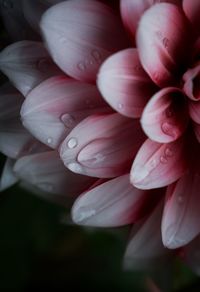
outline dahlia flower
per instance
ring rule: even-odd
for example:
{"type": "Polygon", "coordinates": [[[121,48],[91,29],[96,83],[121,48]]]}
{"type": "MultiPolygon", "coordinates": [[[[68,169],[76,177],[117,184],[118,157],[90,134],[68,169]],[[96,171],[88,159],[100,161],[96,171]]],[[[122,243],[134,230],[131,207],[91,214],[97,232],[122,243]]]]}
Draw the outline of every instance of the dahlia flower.
{"type": "MultiPolygon", "coordinates": [[[[34,31],[34,36],[24,40],[22,27],[17,28],[17,41],[4,49],[0,55],[0,68],[10,81],[1,88],[0,118],[1,122],[0,149],[8,158],[4,168],[1,180],[1,189],[5,189],[18,181],[27,187],[50,199],[66,204],[69,198],[73,198],[72,219],[76,224],[88,226],[111,227],[133,225],[124,259],[124,263],[127,268],[145,268],[168,261],[176,255],[188,263],[195,272],[200,273],[199,243],[200,239],[200,163],[200,60],[200,2],[193,0],[150,1],[140,0],[104,1],[91,0],[46,1],[20,1],[21,10],[14,14],[16,19],[17,13],[24,16],[20,23],[27,21],[29,29],[34,31]]],[[[3,10],[3,15],[12,16],[13,4],[3,10]]]]}

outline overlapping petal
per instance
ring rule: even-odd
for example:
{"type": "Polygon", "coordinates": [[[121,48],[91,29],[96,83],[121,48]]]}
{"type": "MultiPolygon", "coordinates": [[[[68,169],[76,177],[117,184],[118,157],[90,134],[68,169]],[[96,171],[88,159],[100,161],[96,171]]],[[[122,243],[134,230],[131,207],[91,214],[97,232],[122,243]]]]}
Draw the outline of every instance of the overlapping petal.
{"type": "Polygon", "coordinates": [[[183,84],[183,89],[185,93],[191,100],[198,101],[200,98],[200,84],[199,86],[200,80],[200,65],[198,62],[194,67],[187,70],[183,76],[184,86],[183,84]]]}
{"type": "Polygon", "coordinates": [[[102,98],[95,85],[79,82],[68,78],[64,76],[56,76],[58,77],[53,77],[43,82],[37,87],[30,92],[22,106],[21,111],[21,116],[23,124],[37,139],[52,148],[57,148],[62,141],[69,133],[82,119],[95,112],[107,112],[112,110],[107,105],[102,98]]]}
{"type": "Polygon", "coordinates": [[[127,42],[121,23],[116,15],[111,9],[111,8],[100,2],[89,0],[85,0],[81,1],[77,0],[65,1],[54,6],[46,11],[41,20],[41,27],[49,50],[54,60],[65,73],[79,80],[93,82],[96,80],[96,74],[101,63],[111,54],[125,47],[127,42]]]}
{"type": "Polygon", "coordinates": [[[161,90],[156,93],[150,100],[147,104],[142,114],[141,123],[143,129],[147,136],[151,139],[157,142],[162,143],[168,143],[173,141],[179,138],[183,133],[186,129],[188,124],[188,104],[186,98],[182,92],[179,88],[169,87],[161,90]]]}
{"type": "Polygon", "coordinates": [[[105,61],[100,68],[98,75],[97,83],[100,90],[102,94],[105,99],[115,110],[124,115],[130,117],[140,117],[144,107],[157,88],[143,69],[140,63],[138,55],[137,49],[130,48],[119,52],[114,54],[105,61]]]}
{"type": "Polygon", "coordinates": [[[200,34],[200,16],[199,18],[200,10],[200,2],[197,0],[183,0],[183,9],[187,17],[190,21],[192,23],[193,29],[198,33],[196,34],[200,34]]]}
{"type": "Polygon", "coordinates": [[[189,55],[191,40],[191,35],[189,35],[189,25],[187,20],[182,11],[183,10],[176,5],[168,3],[160,3],[153,6],[144,13],[139,24],[136,37],[137,45],[141,62],[144,68],[155,83],[161,87],[171,85],[176,83],[183,69],[183,64],[187,66],[187,59],[189,55]]]}
{"type": "Polygon", "coordinates": [[[60,150],[61,159],[62,159],[66,167],[75,172],[101,178],[106,178],[113,177],[124,174],[129,170],[131,162],[140,146],[144,140],[144,136],[139,125],[139,121],[126,118],[117,113],[112,114],[100,115],[92,115],[85,119],[74,128],[66,138],[61,145],[60,150]]]}
{"type": "Polygon", "coordinates": [[[200,175],[198,171],[191,169],[175,183],[168,187],[167,191],[163,217],[162,222],[162,237],[164,245],[169,248],[173,249],[178,248],[189,243],[195,237],[199,234],[200,230],[199,208],[200,200],[199,192],[200,186],[200,175]]]}
{"type": "Polygon", "coordinates": [[[142,189],[149,189],[162,187],[170,184],[175,181],[179,178],[186,172],[188,165],[187,144],[186,146],[185,136],[175,141],[170,143],[164,144],[152,141],[153,140],[148,139],[145,141],[139,150],[133,163],[130,176],[131,182],[135,187],[142,189]]]}
{"type": "Polygon", "coordinates": [[[7,157],[6,163],[5,161],[4,167],[1,174],[0,181],[0,191],[3,191],[12,186],[18,181],[18,179],[15,175],[13,171],[13,167],[15,162],[15,160],[8,158],[7,157]]]}

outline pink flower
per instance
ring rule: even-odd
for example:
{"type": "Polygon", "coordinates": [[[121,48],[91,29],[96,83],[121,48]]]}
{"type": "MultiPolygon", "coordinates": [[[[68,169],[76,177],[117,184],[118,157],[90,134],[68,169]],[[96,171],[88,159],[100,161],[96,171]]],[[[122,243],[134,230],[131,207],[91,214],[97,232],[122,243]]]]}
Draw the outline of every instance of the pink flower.
{"type": "Polygon", "coordinates": [[[21,108],[21,122],[18,127],[25,132],[22,142],[23,146],[17,144],[13,149],[9,139],[16,140],[19,134],[14,131],[14,124],[8,140],[0,139],[0,150],[13,160],[7,161],[1,184],[3,189],[19,180],[45,191],[52,199],[52,194],[61,196],[65,193],[80,196],[76,199],[72,208],[72,218],[75,223],[88,226],[112,227],[134,224],[124,259],[125,268],[139,268],[150,267],[155,264],[165,263],[175,255],[181,256],[199,274],[200,260],[194,256],[198,248],[200,232],[199,216],[200,160],[200,84],[200,32],[199,28],[200,10],[199,1],[179,0],[164,1],[122,0],[119,8],[116,4],[111,6],[110,1],[70,0],[68,1],[49,1],[48,7],[34,5],[32,1],[24,1],[22,6],[25,17],[33,28],[42,35],[45,46],[40,42],[22,41],[11,45],[2,51],[0,57],[0,68],[25,98],[21,107],[21,96],[9,97],[14,110],[7,111],[7,102],[1,109],[3,119],[7,119],[21,108]],[[31,151],[23,152],[26,139],[36,139],[43,143],[31,151]]]}

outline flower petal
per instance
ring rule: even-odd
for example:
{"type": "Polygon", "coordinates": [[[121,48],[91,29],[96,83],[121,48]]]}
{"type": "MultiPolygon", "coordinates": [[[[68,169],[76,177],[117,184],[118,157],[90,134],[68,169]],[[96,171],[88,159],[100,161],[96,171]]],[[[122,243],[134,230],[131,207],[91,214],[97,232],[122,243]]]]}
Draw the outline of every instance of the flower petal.
{"type": "Polygon", "coordinates": [[[200,85],[199,87],[200,79],[200,64],[197,64],[197,65],[187,71],[186,72],[183,76],[183,81],[185,82],[183,88],[184,91],[187,96],[192,100],[196,101],[200,100],[200,85]]]}
{"type": "Polygon", "coordinates": [[[153,83],[141,66],[138,55],[137,49],[127,49],[114,54],[106,60],[100,68],[100,72],[98,74],[98,86],[102,94],[105,99],[115,110],[124,115],[130,117],[140,117],[140,116],[145,105],[156,89],[153,83]]]}
{"type": "Polygon", "coordinates": [[[189,114],[191,118],[195,123],[200,124],[200,101],[191,101],[187,104],[189,104],[189,114]]]}
{"type": "MultiPolygon", "coordinates": [[[[125,175],[118,177],[103,183],[93,188],[80,196],[75,202],[72,209],[72,219],[76,224],[92,226],[108,227],[112,227],[121,226],[132,223],[144,216],[144,210],[143,208],[145,204],[148,206],[151,199],[153,202],[154,196],[146,191],[142,191],[135,188],[129,183],[129,175],[125,173],[125,175]]],[[[146,213],[148,209],[147,207],[146,213]]]]}
{"type": "Polygon", "coordinates": [[[57,75],[62,73],[53,62],[50,58],[48,53],[44,47],[42,43],[38,42],[28,41],[21,41],[10,45],[3,50],[0,55],[0,68],[3,72],[10,80],[19,91],[25,96],[36,86],[41,82],[46,79],[52,76],[57,75]]]}
{"type": "Polygon", "coordinates": [[[160,3],[153,6],[144,13],[139,24],[136,38],[141,62],[144,68],[155,83],[161,87],[171,85],[177,82],[177,78],[182,72],[183,64],[187,65],[187,59],[189,48],[191,42],[189,38],[189,25],[186,18],[183,13],[181,8],[175,5],[167,3],[160,3]]]}
{"type": "Polygon", "coordinates": [[[163,2],[167,2],[176,4],[180,4],[181,1],[177,0],[156,0],[152,1],[140,0],[121,0],[120,3],[120,9],[123,22],[128,31],[133,39],[133,41],[135,40],[135,36],[139,21],[144,12],[148,9],[153,5],[157,3],[163,2]]]}
{"type": "Polygon", "coordinates": [[[164,143],[168,143],[173,141],[179,138],[183,133],[186,129],[188,124],[188,110],[187,101],[184,95],[180,89],[172,87],[168,87],[157,92],[150,100],[147,104],[142,114],[141,123],[143,129],[147,136],[151,139],[157,142],[164,143]]]}
{"type": "Polygon", "coordinates": [[[30,92],[22,106],[21,113],[22,121],[24,126],[39,140],[50,147],[54,148],[58,147],[61,142],[78,123],[84,118],[93,113],[111,111],[111,110],[104,101],[98,91],[95,85],[88,84],[76,81],[63,76],[56,76],[58,77],[53,77],[43,82],[30,92]]]}
{"type": "Polygon", "coordinates": [[[121,24],[118,18],[110,8],[104,4],[97,1],[87,0],[80,1],[78,0],[72,1],[65,1],[54,6],[46,11],[41,20],[41,27],[50,52],[56,64],[65,72],[71,76],[79,80],[93,82],[96,80],[96,74],[100,65],[109,55],[126,46],[126,38],[121,24]]]}
{"type": "Polygon", "coordinates": [[[130,179],[132,184],[136,187],[142,189],[149,189],[162,187],[168,185],[176,180],[183,175],[187,168],[187,160],[186,145],[185,136],[175,141],[167,144],[163,144],[155,142],[149,139],[147,139],[141,147],[137,154],[132,166],[130,179]]]}
{"type": "Polygon", "coordinates": [[[126,118],[116,113],[115,114],[99,115],[94,115],[90,116],[84,120],[73,129],[61,145],[60,150],[61,159],[62,159],[66,167],[75,172],[91,176],[102,178],[107,178],[121,175],[127,172],[130,168],[130,164],[142,142],[144,141],[144,136],[139,125],[139,121],[126,118]]]}
{"type": "Polygon", "coordinates": [[[199,0],[183,0],[183,9],[188,19],[189,19],[193,26],[193,28],[199,35],[200,33],[200,20],[199,16],[200,12],[200,4],[199,0]]]}
{"type": "Polygon", "coordinates": [[[65,199],[65,197],[76,196],[87,189],[87,188],[96,181],[92,178],[73,174],[64,167],[56,151],[47,151],[49,152],[38,153],[22,157],[23,158],[18,159],[14,167],[14,171],[17,177],[22,180],[32,185],[45,192],[55,194],[62,195],[65,199]]]}
{"type": "Polygon", "coordinates": [[[161,236],[160,226],[163,207],[163,202],[160,202],[150,215],[146,217],[146,219],[139,223],[134,225],[131,238],[127,247],[124,259],[124,265],[126,269],[136,269],[136,270],[152,268],[156,265],[166,263],[165,261],[169,259],[169,251],[163,246],[161,236]]]}
{"type": "Polygon", "coordinates": [[[2,172],[0,178],[0,191],[3,191],[12,186],[18,181],[18,179],[15,175],[13,171],[13,166],[15,162],[16,161],[9,158],[7,159],[2,172]]]}
{"type": "Polygon", "coordinates": [[[162,235],[163,243],[166,247],[174,249],[180,247],[189,243],[193,239],[200,233],[200,227],[199,210],[200,198],[199,194],[200,184],[200,174],[196,171],[190,170],[174,184],[168,187],[166,196],[166,200],[162,222],[162,235]]]}

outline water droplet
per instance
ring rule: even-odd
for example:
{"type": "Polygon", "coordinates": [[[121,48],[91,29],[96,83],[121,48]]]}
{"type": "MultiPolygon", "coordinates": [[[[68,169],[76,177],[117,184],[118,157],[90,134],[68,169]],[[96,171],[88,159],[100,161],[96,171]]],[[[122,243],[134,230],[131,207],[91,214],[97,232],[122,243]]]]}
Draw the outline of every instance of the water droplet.
{"type": "Polygon", "coordinates": [[[78,142],[76,138],[71,138],[67,143],[68,148],[72,149],[75,148],[78,144],[78,142]]]}
{"type": "Polygon", "coordinates": [[[82,169],[81,165],[76,162],[71,162],[73,163],[70,163],[67,165],[68,169],[72,171],[73,172],[78,173],[82,173],[83,169],[82,169]]]}
{"type": "Polygon", "coordinates": [[[183,204],[184,199],[183,195],[179,195],[177,199],[179,201],[177,202],[181,204],[182,202],[183,204]]]}
{"type": "Polygon", "coordinates": [[[86,70],[86,66],[84,62],[79,62],[77,66],[77,68],[81,71],[85,71],[86,70]]]}
{"type": "Polygon", "coordinates": [[[173,152],[168,146],[165,150],[165,153],[166,157],[170,157],[173,156],[173,152]]]}
{"type": "Polygon", "coordinates": [[[167,163],[168,160],[167,159],[165,156],[161,156],[160,158],[160,162],[163,163],[167,163]]]}
{"type": "Polygon", "coordinates": [[[13,7],[13,5],[12,1],[8,0],[3,0],[2,3],[2,7],[6,9],[12,9],[13,7]]]}
{"type": "Polygon", "coordinates": [[[67,128],[70,128],[74,125],[75,121],[74,117],[72,115],[68,114],[64,114],[61,116],[61,120],[67,128]]]}
{"type": "Polygon", "coordinates": [[[167,122],[164,122],[161,127],[162,130],[164,134],[168,135],[174,138],[174,139],[178,137],[178,134],[174,125],[167,122]]]}
{"type": "Polygon", "coordinates": [[[124,106],[122,103],[119,103],[118,105],[118,109],[122,110],[124,106]]]}
{"type": "Polygon", "coordinates": [[[164,37],[162,41],[163,44],[166,49],[168,48],[169,44],[169,39],[165,37],[164,37]]]}
{"type": "Polygon", "coordinates": [[[149,170],[152,170],[158,165],[158,161],[155,159],[154,159],[150,161],[149,164],[149,170]]]}
{"type": "Polygon", "coordinates": [[[52,144],[53,140],[51,137],[48,137],[47,139],[47,143],[50,144],[52,144]]]}
{"type": "Polygon", "coordinates": [[[93,50],[91,53],[92,57],[94,58],[97,63],[98,61],[98,63],[102,61],[102,57],[100,52],[97,50],[93,50]]]}

